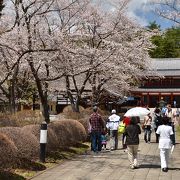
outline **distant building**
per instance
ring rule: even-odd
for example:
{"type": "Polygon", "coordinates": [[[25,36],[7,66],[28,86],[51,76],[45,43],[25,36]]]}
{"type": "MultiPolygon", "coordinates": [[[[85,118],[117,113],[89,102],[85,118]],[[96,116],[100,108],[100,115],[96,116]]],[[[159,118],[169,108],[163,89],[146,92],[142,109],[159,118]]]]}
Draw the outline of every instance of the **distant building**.
{"type": "Polygon", "coordinates": [[[154,69],[154,73],[156,71],[155,75],[150,75],[147,79],[143,79],[140,86],[131,90],[132,95],[136,97],[139,97],[139,104],[142,105],[147,105],[150,107],[155,107],[160,101],[162,99],[167,103],[171,104],[173,106],[180,107],[180,58],[164,58],[162,59],[152,59],[152,68],[154,69]],[[159,75],[161,76],[157,76],[157,72],[159,75]]]}

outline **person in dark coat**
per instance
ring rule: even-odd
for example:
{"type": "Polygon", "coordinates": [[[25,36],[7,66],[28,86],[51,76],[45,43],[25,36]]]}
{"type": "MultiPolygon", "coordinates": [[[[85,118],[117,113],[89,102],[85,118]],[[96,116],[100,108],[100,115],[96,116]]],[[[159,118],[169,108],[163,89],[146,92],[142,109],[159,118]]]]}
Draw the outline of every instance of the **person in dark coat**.
{"type": "Polygon", "coordinates": [[[139,167],[138,163],[138,159],[137,157],[138,153],[139,141],[139,134],[141,134],[141,130],[139,125],[137,123],[137,118],[135,117],[131,117],[130,123],[126,128],[125,133],[126,137],[126,141],[128,153],[128,157],[130,164],[130,168],[133,169],[139,167]]]}
{"type": "Polygon", "coordinates": [[[159,126],[162,125],[162,120],[161,111],[157,106],[154,111],[154,123],[155,127],[154,127],[156,138],[156,143],[159,143],[159,135],[156,134],[156,132],[159,126]]]}

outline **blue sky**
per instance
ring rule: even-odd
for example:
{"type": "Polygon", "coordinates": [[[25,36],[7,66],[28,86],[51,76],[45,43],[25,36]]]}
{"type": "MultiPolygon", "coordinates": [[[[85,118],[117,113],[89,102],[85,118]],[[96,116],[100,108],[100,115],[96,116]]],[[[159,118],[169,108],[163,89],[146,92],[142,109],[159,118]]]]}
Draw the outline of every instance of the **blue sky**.
{"type": "Polygon", "coordinates": [[[155,13],[153,11],[152,6],[150,7],[151,6],[147,4],[147,0],[131,0],[131,1],[128,7],[128,12],[127,12],[130,17],[135,19],[137,22],[143,26],[147,26],[149,23],[150,22],[156,21],[161,27],[161,29],[165,29],[173,26],[174,24],[174,23],[164,18],[160,17],[155,13]]]}
{"type": "MultiPolygon", "coordinates": [[[[175,25],[174,23],[168,20],[158,16],[158,15],[153,12],[152,6],[148,5],[147,0],[131,0],[128,6],[127,13],[127,14],[133,21],[137,21],[137,23],[143,26],[145,26],[149,25],[149,22],[151,22],[155,21],[160,25],[162,30],[172,27],[174,25],[175,25]]],[[[113,8],[111,5],[113,0],[92,0],[95,2],[101,2],[101,3],[105,9],[109,9],[113,8]]]]}

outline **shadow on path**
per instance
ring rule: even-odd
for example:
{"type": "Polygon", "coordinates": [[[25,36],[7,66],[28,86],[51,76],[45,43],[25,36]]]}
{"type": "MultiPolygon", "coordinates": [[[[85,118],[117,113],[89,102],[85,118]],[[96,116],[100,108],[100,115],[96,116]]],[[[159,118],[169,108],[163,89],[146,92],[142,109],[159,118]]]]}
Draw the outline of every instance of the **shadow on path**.
{"type": "Polygon", "coordinates": [[[142,164],[141,163],[140,168],[161,168],[161,166],[160,165],[152,164],[142,164]]]}
{"type": "Polygon", "coordinates": [[[169,170],[171,170],[180,171],[180,168],[169,168],[169,170]]]}

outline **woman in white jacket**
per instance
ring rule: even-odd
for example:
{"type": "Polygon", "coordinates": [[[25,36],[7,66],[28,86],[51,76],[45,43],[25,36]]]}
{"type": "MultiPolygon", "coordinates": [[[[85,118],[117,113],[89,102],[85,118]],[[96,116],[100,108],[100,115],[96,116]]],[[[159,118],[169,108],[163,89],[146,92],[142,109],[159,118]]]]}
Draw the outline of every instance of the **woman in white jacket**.
{"type": "Polygon", "coordinates": [[[159,141],[160,156],[161,162],[161,168],[163,172],[167,172],[168,170],[168,166],[169,156],[170,150],[172,146],[172,144],[173,144],[175,143],[171,141],[173,135],[173,131],[171,126],[168,125],[170,118],[168,117],[163,117],[162,120],[163,125],[160,125],[157,130],[156,133],[160,136],[159,141]]]}

